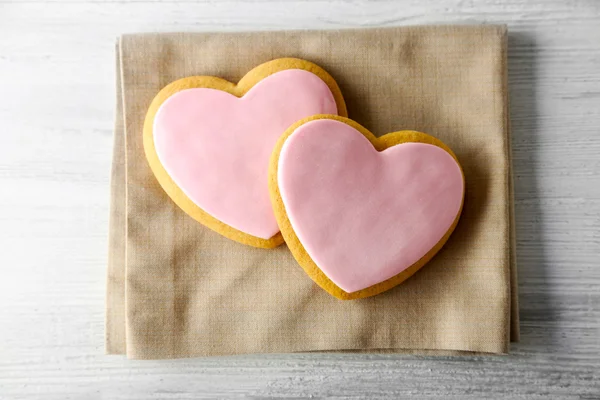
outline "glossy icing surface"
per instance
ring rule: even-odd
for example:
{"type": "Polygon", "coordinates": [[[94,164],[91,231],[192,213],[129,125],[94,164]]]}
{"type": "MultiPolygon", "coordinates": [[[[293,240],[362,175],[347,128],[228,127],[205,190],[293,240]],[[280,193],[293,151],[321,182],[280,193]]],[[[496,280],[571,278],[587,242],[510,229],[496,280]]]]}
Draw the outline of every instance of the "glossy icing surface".
{"type": "Polygon", "coordinates": [[[171,178],[194,203],[214,217],[236,229],[266,240],[279,231],[271,206],[268,188],[268,165],[272,150],[279,136],[294,122],[308,116],[321,113],[337,114],[336,102],[327,84],[315,75],[305,70],[292,69],[278,72],[262,80],[240,98],[221,90],[198,88],[183,90],[169,97],[161,106],[155,116],[153,127],[154,142],[159,160],[171,178]]]}
{"type": "Polygon", "coordinates": [[[391,278],[409,267],[430,251],[442,238],[452,225],[462,206],[464,183],[460,167],[451,155],[437,146],[421,143],[403,143],[378,152],[364,135],[349,125],[334,120],[320,119],[302,125],[288,137],[281,150],[278,167],[278,185],[289,220],[297,236],[308,254],[327,277],[343,290],[350,293],[363,289],[391,278]]]}

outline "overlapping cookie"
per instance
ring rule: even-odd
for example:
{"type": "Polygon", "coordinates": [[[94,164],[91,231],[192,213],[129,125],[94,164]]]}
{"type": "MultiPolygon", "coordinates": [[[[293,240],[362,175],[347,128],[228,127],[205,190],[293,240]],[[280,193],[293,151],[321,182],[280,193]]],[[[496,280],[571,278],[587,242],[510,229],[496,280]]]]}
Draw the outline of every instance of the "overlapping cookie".
{"type": "Polygon", "coordinates": [[[462,170],[454,153],[441,141],[424,133],[413,131],[393,132],[378,138],[354,121],[333,115],[317,115],[295,122],[281,137],[274,149],[269,172],[269,187],[276,218],[284,238],[293,255],[309,276],[322,288],[339,299],[356,299],[375,295],[400,284],[428,262],[446,242],[457,224],[462,210],[465,186],[462,170]]]}
{"type": "Polygon", "coordinates": [[[373,296],[400,284],[428,262],[441,248],[454,230],[462,210],[465,186],[463,173],[456,157],[448,147],[436,138],[417,131],[398,131],[377,138],[362,126],[347,118],[344,100],[334,79],[318,66],[303,60],[287,58],[274,60],[256,67],[236,84],[211,76],[188,77],[171,83],[158,93],[149,108],[144,125],[144,147],[149,164],[160,184],[177,205],[196,220],[226,237],[255,247],[272,248],[286,241],[295,258],[310,277],[330,294],[340,299],[355,299],[373,296]]]}
{"type": "Polygon", "coordinates": [[[250,71],[236,84],[211,76],[197,76],[180,79],[168,85],[158,93],[149,107],[144,126],[144,148],[150,166],[159,183],[175,203],[194,219],[227,238],[256,247],[271,248],[283,243],[270,201],[268,186],[268,166],[271,153],[279,137],[293,123],[311,115],[325,113],[346,116],[346,107],[340,90],[333,78],[319,66],[301,59],[283,58],[262,64],[250,71]]]}

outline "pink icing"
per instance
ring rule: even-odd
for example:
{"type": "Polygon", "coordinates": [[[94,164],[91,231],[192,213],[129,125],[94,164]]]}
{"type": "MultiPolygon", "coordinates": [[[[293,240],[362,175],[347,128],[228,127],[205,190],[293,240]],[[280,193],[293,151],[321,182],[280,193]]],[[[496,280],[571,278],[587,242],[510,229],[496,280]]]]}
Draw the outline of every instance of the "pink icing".
{"type": "Polygon", "coordinates": [[[266,240],[279,231],[271,206],[268,188],[268,165],[272,150],[279,136],[293,123],[302,118],[319,113],[337,114],[337,106],[329,87],[317,76],[305,70],[283,70],[262,80],[240,98],[220,90],[201,88],[190,89],[179,92],[170,97],[161,105],[154,119],[153,132],[156,151],[159,159],[170,177],[193,202],[210,215],[238,230],[266,240]]]}
{"type": "Polygon", "coordinates": [[[405,143],[378,152],[360,132],[339,121],[322,119],[309,122],[299,127],[286,141],[281,151],[278,168],[278,183],[285,208],[293,229],[309,255],[326,276],[343,290],[349,293],[363,289],[395,276],[416,262],[436,245],[451,226],[460,210],[463,196],[464,182],[459,165],[447,152],[436,146],[420,143],[405,143]]]}

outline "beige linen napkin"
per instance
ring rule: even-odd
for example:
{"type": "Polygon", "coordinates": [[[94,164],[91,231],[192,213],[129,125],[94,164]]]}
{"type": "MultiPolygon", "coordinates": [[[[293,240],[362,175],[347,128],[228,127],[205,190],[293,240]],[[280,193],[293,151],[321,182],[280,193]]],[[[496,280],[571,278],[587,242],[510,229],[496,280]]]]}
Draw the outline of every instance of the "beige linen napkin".
{"type": "Polygon", "coordinates": [[[318,351],[457,351],[507,353],[511,336],[518,339],[518,325],[514,247],[506,75],[506,27],[493,26],[442,26],[360,30],[226,33],[143,34],[122,36],[118,48],[117,116],[113,168],[107,306],[107,352],[140,359],[184,357],[246,353],[318,351]],[[405,283],[381,295],[361,300],[341,301],[330,296],[307,277],[284,245],[274,250],[255,249],[230,241],[207,229],[184,214],[161,189],[145,160],[142,143],[142,127],[145,113],[154,95],[169,82],[189,75],[214,75],[236,82],[254,66],[277,57],[299,57],[319,64],[336,79],[346,100],[350,117],[378,135],[401,129],[421,130],[440,138],[454,150],[462,164],[467,184],[463,216],[447,244],[433,260],[405,283]]]}

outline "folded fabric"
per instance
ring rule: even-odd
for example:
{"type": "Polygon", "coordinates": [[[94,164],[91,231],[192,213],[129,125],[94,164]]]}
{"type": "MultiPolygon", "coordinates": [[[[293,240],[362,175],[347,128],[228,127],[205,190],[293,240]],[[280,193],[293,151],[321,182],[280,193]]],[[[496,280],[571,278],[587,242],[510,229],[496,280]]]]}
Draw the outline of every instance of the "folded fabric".
{"type": "Polygon", "coordinates": [[[383,351],[437,354],[452,352],[508,353],[510,340],[518,340],[518,324],[506,67],[506,28],[501,26],[431,26],[363,30],[224,33],[139,34],[122,36],[117,47],[117,110],[111,192],[106,332],[107,353],[142,359],[186,357],[249,353],[317,351],[383,351]],[[213,75],[235,82],[254,66],[279,57],[296,57],[313,61],[329,72],[341,87],[350,117],[377,135],[398,130],[419,130],[437,137],[453,149],[465,172],[466,194],[462,217],[445,247],[430,262],[407,281],[383,294],[361,300],[341,301],[327,294],[305,275],[284,245],[272,250],[257,249],[231,241],[197,223],[174,204],[157,183],[143,154],[142,126],[149,103],[162,87],[177,79],[193,75],[213,75]]]}

